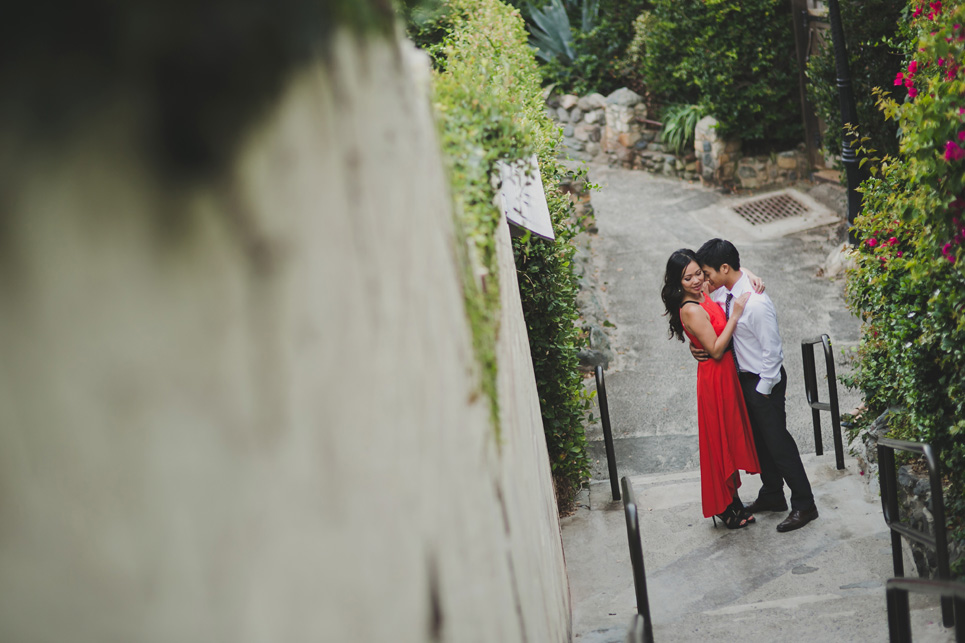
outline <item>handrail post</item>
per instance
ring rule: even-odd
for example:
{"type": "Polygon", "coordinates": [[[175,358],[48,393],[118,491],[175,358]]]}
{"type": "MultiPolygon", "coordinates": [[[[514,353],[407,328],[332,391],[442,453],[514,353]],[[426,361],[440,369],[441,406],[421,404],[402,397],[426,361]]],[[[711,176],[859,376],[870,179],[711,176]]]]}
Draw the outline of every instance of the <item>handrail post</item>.
{"type": "Polygon", "coordinates": [[[643,637],[644,643],[654,643],[652,625],[646,581],[646,577],[639,524],[639,513],[632,487],[628,478],[624,476],[621,481],[623,492],[623,499],[634,584],[634,588],[637,605],[637,612],[643,619],[643,637]]]}
{"type": "MultiPolygon", "coordinates": [[[[944,599],[950,600],[955,606],[955,612],[958,617],[962,617],[965,612],[965,584],[953,580],[913,579],[899,577],[886,580],[886,592],[889,620],[889,639],[895,643],[911,643],[910,613],[906,606],[904,611],[899,613],[895,597],[903,595],[907,599],[909,593],[913,592],[931,595],[937,595],[944,599]]],[[[955,641],[960,643],[965,642],[965,620],[961,618],[955,618],[955,641]]]]}
{"type": "Polygon", "coordinates": [[[844,451],[840,420],[834,362],[830,339],[827,334],[822,334],[822,343],[825,354],[826,370],[829,387],[829,401],[832,424],[832,435],[835,449],[836,467],[839,471],[844,469],[844,451]]]}
{"type": "Polygon", "coordinates": [[[833,353],[829,336],[823,333],[819,338],[803,340],[801,344],[803,361],[806,398],[812,412],[812,417],[816,455],[823,455],[823,443],[820,418],[820,411],[829,411],[831,415],[832,431],[835,453],[836,469],[841,470],[845,469],[844,458],[844,448],[842,436],[833,353]],[[819,400],[813,345],[819,343],[823,346],[829,391],[829,401],[825,403],[819,400]]]}
{"type": "Polygon", "coordinates": [[[807,401],[811,408],[813,429],[816,455],[823,455],[823,445],[821,429],[820,413],[818,408],[814,405],[820,404],[816,379],[816,369],[812,343],[806,341],[802,341],[802,347],[806,396],[807,401]]]}
{"type": "MultiPolygon", "coordinates": [[[[901,535],[889,526],[898,521],[898,507],[894,449],[878,443],[879,481],[883,514],[890,531],[894,576],[904,577],[904,568],[901,535]]],[[[888,606],[889,630],[892,634],[891,643],[910,641],[910,627],[906,615],[909,610],[907,593],[896,591],[888,594],[888,606]]]]}
{"type": "MultiPolygon", "coordinates": [[[[930,444],[923,444],[923,449],[929,471],[932,506],[932,513],[935,524],[935,535],[938,575],[940,579],[951,579],[948,549],[941,475],[941,464],[937,454],[930,444]]],[[[955,624],[954,606],[951,597],[942,597],[942,604],[943,626],[950,627],[955,624]]]]}
{"type": "MultiPolygon", "coordinates": [[[[896,577],[904,577],[903,560],[901,548],[901,536],[935,550],[938,564],[937,575],[940,580],[947,581],[951,579],[947,539],[939,453],[932,445],[898,440],[883,437],[878,440],[877,447],[882,508],[885,520],[891,531],[893,563],[896,577]],[[902,450],[923,455],[928,467],[931,492],[931,507],[935,531],[934,538],[927,532],[900,521],[899,514],[897,477],[895,465],[895,450],[902,450]]],[[[965,618],[965,609],[960,609],[961,603],[944,596],[941,601],[943,626],[950,627],[955,624],[958,617],[965,618]]],[[[908,592],[895,592],[892,600],[896,601],[896,608],[908,612],[908,592]]],[[[889,622],[894,625],[903,627],[901,622],[889,622]]]]}
{"type": "Polygon", "coordinates": [[[600,364],[595,367],[595,374],[598,399],[600,410],[606,455],[612,500],[616,501],[621,499],[620,490],[613,439],[610,423],[603,368],[600,364]]]}

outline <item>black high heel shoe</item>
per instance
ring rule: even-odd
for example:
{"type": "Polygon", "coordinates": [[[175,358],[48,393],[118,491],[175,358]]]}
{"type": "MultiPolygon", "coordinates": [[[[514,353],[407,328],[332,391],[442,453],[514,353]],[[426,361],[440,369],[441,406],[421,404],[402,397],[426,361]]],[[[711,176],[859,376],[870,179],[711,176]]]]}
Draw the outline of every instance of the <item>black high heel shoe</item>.
{"type": "Polygon", "coordinates": [[[754,517],[746,515],[743,511],[737,511],[733,503],[720,514],[713,516],[715,529],[717,525],[717,518],[720,518],[723,524],[729,529],[737,529],[745,527],[752,523],[748,520],[754,517]]]}
{"type": "Polygon", "coordinates": [[[735,496],[730,506],[736,512],[745,519],[747,524],[752,524],[756,523],[756,519],[747,509],[739,497],[735,496]]]}

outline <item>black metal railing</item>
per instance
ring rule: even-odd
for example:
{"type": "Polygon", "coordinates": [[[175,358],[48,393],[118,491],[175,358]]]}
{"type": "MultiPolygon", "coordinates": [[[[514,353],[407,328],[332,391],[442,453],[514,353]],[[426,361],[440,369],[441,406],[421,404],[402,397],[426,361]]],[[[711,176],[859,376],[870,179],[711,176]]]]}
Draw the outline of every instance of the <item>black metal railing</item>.
{"type": "MultiPolygon", "coordinates": [[[[645,627],[646,623],[643,617],[639,614],[635,614],[626,635],[625,643],[648,643],[649,640],[645,638],[646,629],[645,627]]],[[[652,643],[652,634],[650,640],[652,643]]]]}
{"type": "Polygon", "coordinates": [[[955,620],[955,640],[959,643],[965,643],[965,584],[953,581],[902,577],[889,579],[886,583],[886,591],[889,626],[889,639],[891,643],[911,643],[912,639],[911,633],[910,612],[908,604],[908,592],[914,592],[940,596],[944,600],[949,600],[954,604],[955,620]]]}
{"type": "Polygon", "coordinates": [[[841,429],[833,354],[829,337],[826,333],[819,337],[802,341],[802,348],[804,368],[804,376],[807,400],[812,410],[812,416],[816,455],[823,455],[823,446],[820,415],[820,411],[829,411],[831,415],[832,430],[836,464],[838,470],[844,469],[844,452],[841,429]],[[829,402],[821,402],[819,398],[813,345],[822,344],[824,350],[829,393],[829,402]]]}
{"type": "Polygon", "coordinates": [[[609,415],[603,367],[598,364],[595,369],[596,386],[601,418],[609,477],[612,499],[616,501],[621,499],[619,481],[614,447],[609,415]]]}
{"type": "Polygon", "coordinates": [[[639,515],[632,487],[628,477],[622,478],[623,498],[630,554],[637,605],[637,613],[643,620],[642,642],[647,643],[653,643],[653,634],[647,589],[639,523],[639,515]]]}
{"type": "MultiPolygon", "coordinates": [[[[938,451],[928,444],[880,437],[877,444],[882,508],[885,520],[891,531],[893,565],[895,577],[904,577],[904,567],[901,540],[902,536],[932,549],[936,552],[938,579],[944,581],[951,580],[941,476],[941,466],[938,451]],[[895,450],[921,454],[924,458],[928,468],[931,493],[931,511],[934,521],[934,535],[918,529],[900,520],[899,514],[897,476],[895,462],[895,450]]],[[[952,599],[945,597],[942,601],[942,614],[944,627],[951,627],[955,621],[952,599]]],[[[895,593],[894,613],[908,612],[907,592],[895,593]]],[[[889,616],[889,629],[898,629],[889,616]]]]}

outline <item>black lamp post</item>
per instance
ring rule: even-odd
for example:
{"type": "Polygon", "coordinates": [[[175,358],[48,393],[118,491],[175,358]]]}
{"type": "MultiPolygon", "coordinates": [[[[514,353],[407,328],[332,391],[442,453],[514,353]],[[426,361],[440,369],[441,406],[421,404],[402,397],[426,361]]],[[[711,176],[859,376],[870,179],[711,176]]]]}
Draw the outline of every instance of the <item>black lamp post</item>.
{"type": "MultiPolygon", "coordinates": [[[[864,177],[857,158],[856,149],[858,141],[853,129],[857,125],[856,105],[851,84],[847,54],[839,8],[838,0],[828,0],[828,10],[834,53],[842,128],[850,124],[852,129],[842,133],[842,161],[845,167],[848,191],[848,224],[853,228],[855,219],[861,207],[862,195],[858,192],[858,188],[864,177]]],[[[858,243],[853,230],[849,230],[849,242],[853,245],[858,243]]]]}

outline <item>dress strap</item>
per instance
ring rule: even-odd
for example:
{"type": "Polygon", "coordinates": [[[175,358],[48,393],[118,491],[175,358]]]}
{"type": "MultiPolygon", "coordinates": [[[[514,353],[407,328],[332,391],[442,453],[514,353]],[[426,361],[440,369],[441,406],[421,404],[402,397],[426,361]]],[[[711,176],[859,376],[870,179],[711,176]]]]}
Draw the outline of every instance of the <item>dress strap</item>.
{"type": "Polygon", "coordinates": [[[692,300],[688,300],[683,302],[680,306],[680,308],[687,304],[694,304],[700,306],[700,302],[699,302],[692,300]]]}

